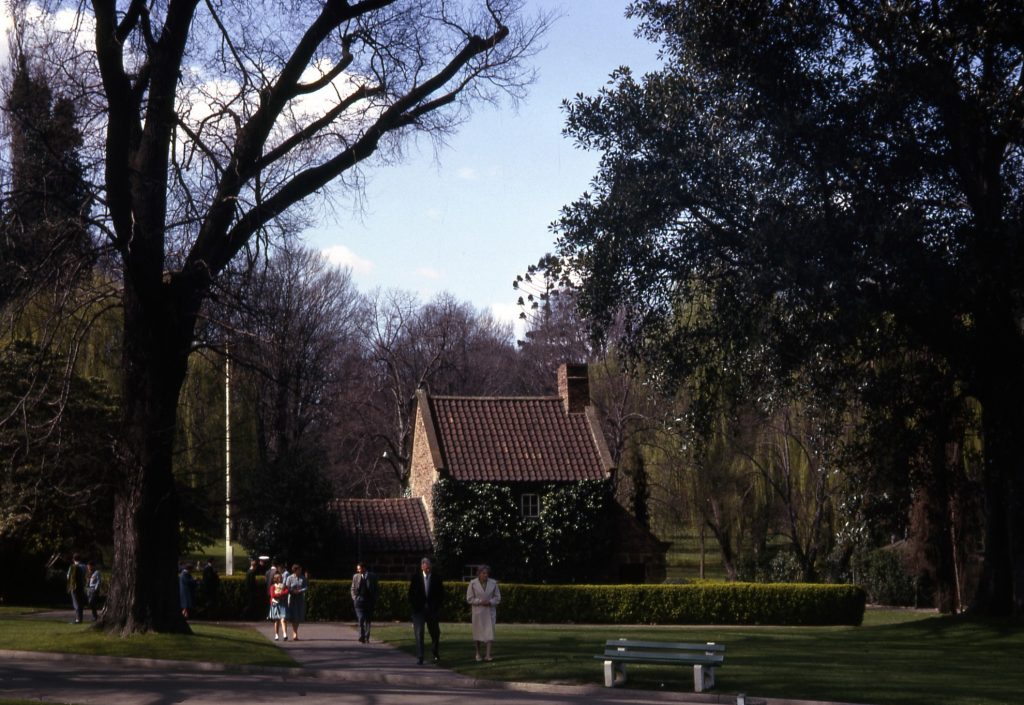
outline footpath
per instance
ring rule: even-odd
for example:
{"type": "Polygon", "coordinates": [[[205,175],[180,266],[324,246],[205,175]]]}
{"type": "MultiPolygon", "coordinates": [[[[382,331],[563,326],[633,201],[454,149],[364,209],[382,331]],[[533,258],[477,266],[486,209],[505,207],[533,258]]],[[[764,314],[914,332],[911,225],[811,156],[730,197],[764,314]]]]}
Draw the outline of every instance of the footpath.
{"type": "MultiPolygon", "coordinates": [[[[299,641],[277,642],[302,667],[296,668],[234,666],[212,663],[152,660],[0,650],[0,697],[79,705],[169,705],[183,702],[191,705],[277,702],[282,698],[301,697],[304,705],[439,705],[443,703],[501,703],[511,705],[552,705],[559,703],[602,705],[673,703],[684,705],[736,704],[736,695],[656,692],[606,688],[595,685],[580,686],[488,681],[458,674],[439,664],[417,665],[415,658],[391,646],[380,642],[360,643],[352,626],[338,623],[308,623],[301,626],[299,641]]],[[[803,701],[747,697],[746,705],[840,705],[803,701]]],[[[269,623],[250,624],[269,639],[274,637],[269,623]]]]}

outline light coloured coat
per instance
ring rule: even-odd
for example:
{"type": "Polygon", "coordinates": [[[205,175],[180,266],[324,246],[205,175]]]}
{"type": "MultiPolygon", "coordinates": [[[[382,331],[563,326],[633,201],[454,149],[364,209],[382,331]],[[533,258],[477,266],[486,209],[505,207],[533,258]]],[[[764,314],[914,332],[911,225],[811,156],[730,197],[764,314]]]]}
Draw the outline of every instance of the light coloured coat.
{"type": "Polygon", "coordinates": [[[500,591],[497,581],[489,579],[483,585],[479,578],[474,578],[468,585],[466,599],[472,608],[472,625],[473,641],[489,642],[494,640],[494,629],[496,621],[496,606],[500,603],[501,597],[500,591]],[[491,604],[482,604],[487,602],[491,604]]]}

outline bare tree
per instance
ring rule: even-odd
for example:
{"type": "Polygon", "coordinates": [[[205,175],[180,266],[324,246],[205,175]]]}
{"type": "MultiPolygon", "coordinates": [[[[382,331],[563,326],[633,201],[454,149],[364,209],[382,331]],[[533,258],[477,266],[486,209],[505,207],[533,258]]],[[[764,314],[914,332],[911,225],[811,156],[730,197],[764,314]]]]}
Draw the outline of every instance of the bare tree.
{"type": "Polygon", "coordinates": [[[309,249],[286,246],[277,250],[275,254],[245,286],[242,307],[234,319],[236,326],[232,333],[231,355],[249,375],[248,385],[256,414],[258,455],[261,462],[270,462],[287,454],[292,446],[308,442],[320,444],[322,435],[333,423],[334,406],[332,402],[358,374],[356,362],[362,359],[360,334],[366,309],[348,271],[332,266],[318,253],[309,249]]]}
{"type": "Polygon", "coordinates": [[[368,335],[373,388],[367,390],[365,419],[371,419],[380,452],[398,483],[405,482],[409,467],[415,391],[423,387],[435,394],[464,395],[495,395],[520,393],[521,385],[516,369],[516,352],[513,346],[511,325],[498,323],[487,313],[483,313],[445,293],[422,306],[411,293],[391,290],[377,292],[371,297],[373,314],[368,335]]]}
{"type": "MultiPolygon", "coordinates": [[[[441,137],[464,117],[473,101],[494,100],[503,92],[517,96],[531,77],[522,68],[547,20],[521,21],[519,0],[327,0],[309,4],[270,0],[168,0],[161,2],[94,0],[88,4],[67,3],[77,14],[64,35],[69,41],[50,45],[53,71],[83,83],[82,100],[96,99],[91,119],[104,122],[99,164],[104,232],[120,257],[124,308],[122,480],[115,501],[116,561],[104,626],[125,634],[147,630],[188,631],[179,611],[175,575],[179,514],[171,469],[177,402],[201,309],[214,281],[248,242],[272,235],[282,216],[333,184],[357,181],[359,167],[376,154],[383,162],[400,156],[403,143],[420,132],[441,137]]],[[[38,16],[50,22],[61,3],[51,3],[38,16]]]]}

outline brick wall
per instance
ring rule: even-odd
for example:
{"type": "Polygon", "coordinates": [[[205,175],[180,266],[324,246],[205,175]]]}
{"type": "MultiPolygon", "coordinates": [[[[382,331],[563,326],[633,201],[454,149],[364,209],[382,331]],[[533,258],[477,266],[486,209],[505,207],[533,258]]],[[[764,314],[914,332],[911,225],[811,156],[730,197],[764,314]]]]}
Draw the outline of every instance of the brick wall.
{"type": "Polygon", "coordinates": [[[562,400],[567,413],[582,413],[590,403],[589,378],[588,366],[584,364],[564,364],[558,367],[557,376],[558,395],[562,400]]]}
{"type": "Polygon", "coordinates": [[[422,497],[426,508],[428,520],[432,533],[434,520],[433,509],[432,485],[437,481],[437,475],[427,437],[426,428],[424,422],[424,414],[429,412],[422,402],[418,400],[415,420],[408,486],[410,497],[422,497]]]}

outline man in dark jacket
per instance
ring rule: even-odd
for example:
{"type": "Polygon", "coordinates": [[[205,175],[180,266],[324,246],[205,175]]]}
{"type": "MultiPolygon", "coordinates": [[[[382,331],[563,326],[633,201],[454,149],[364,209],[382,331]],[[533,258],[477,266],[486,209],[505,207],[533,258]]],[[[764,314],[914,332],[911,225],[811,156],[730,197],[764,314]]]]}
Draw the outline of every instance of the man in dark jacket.
{"type": "Polygon", "coordinates": [[[419,570],[411,578],[408,592],[417,651],[417,663],[422,665],[424,656],[424,624],[429,631],[432,643],[433,661],[439,661],[439,652],[440,638],[439,619],[445,596],[445,590],[441,578],[432,571],[431,561],[427,558],[422,558],[419,570]]]}
{"type": "Polygon", "coordinates": [[[359,562],[356,567],[356,572],[352,577],[351,592],[355,614],[357,618],[359,631],[359,642],[369,644],[370,638],[371,625],[377,592],[377,583],[376,576],[367,569],[364,563],[359,562]]]}

